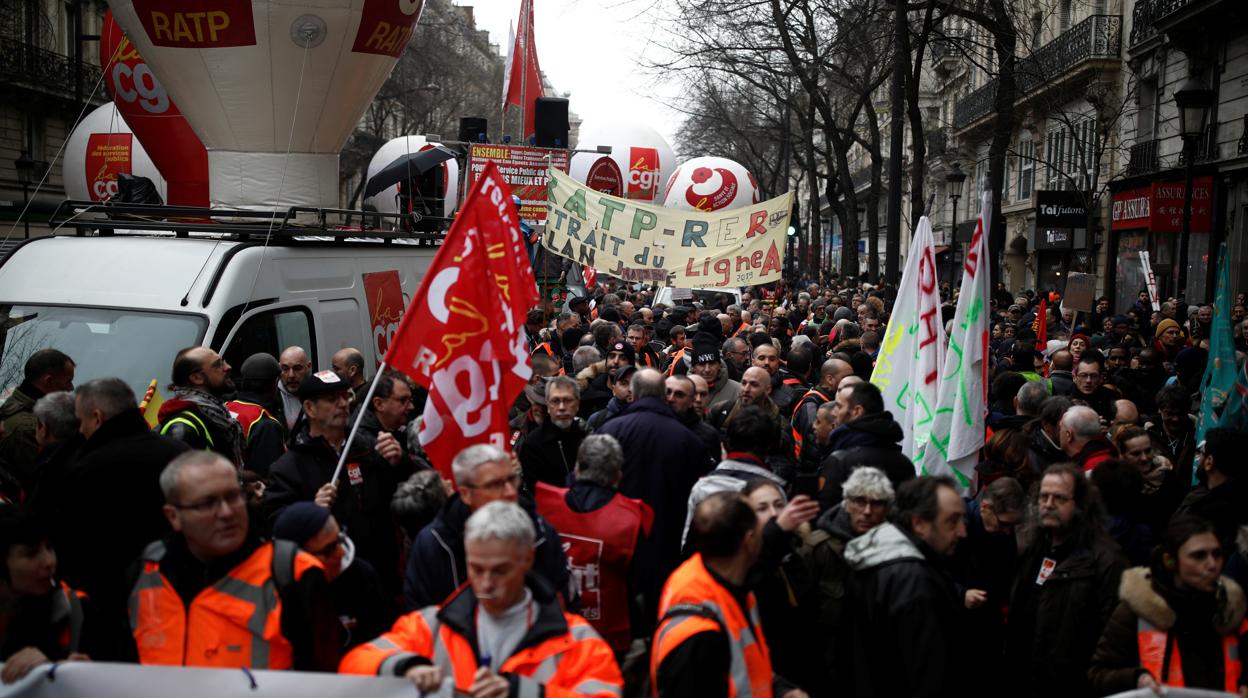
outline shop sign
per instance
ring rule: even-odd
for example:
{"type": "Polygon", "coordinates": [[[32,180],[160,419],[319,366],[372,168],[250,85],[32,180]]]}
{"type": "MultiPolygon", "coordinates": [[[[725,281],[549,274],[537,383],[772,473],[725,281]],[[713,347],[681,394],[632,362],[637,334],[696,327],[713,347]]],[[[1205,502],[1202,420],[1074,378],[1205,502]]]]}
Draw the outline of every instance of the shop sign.
{"type": "Polygon", "coordinates": [[[1039,250],[1064,250],[1073,248],[1074,233],[1072,228],[1036,228],[1034,249],[1039,250]]]}
{"type": "MultiPolygon", "coordinates": [[[[1113,230],[1144,229],[1160,233],[1177,233],[1182,230],[1185,184],[1180,182],[1154,182],[1146,186],[1118,192],[1113,195],[1111,210],[1111,226],[1113,230]]],[[[1192,190],[1192,207],[1191,232],[1209,233],[1212,222],[1212,176],[1205,176],[1194,179],[1192,190]]]]}
{"type": "Polygon", "coordinates": [[[1083,194],[1076,191],[1052,191],[1040,190],[1035,193],[1037,198],[1036,215],[1036,224],[1038,228],[1085,228],[1087,224],[1087,209],[1083,194]]]}

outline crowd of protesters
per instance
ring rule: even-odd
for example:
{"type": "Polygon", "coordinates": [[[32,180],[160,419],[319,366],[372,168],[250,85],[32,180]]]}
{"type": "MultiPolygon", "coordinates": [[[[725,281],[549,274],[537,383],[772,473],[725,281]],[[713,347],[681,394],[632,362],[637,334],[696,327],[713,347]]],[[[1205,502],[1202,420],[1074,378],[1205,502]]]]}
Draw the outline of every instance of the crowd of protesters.
{"type": "MultiPolygon", "coordinates": [[[[209,347],[190,347],[172,357],[172,384],[151,428],[130,386],[109,376],[76,383],[73,357],[45,348],[26,361],[24,379],[0,407],[0,627],[4,682],[13,682],[45,662],[81,660],[356,673],[407,677],[424,692],[447,685],[476,698],[531,695],[800,696],[1106,695],[1139,687],[1185,686],[1248,694],[1240,659],[1248,572],[1248,434],[1223,427],[1195,437],[1213,310],[1167,301],[1154,313],[1145,293],[1131,309],[1099,299],[1092,313],[1075,313],[1053,295],[993,291],[986,440],[969,493],[949,478],[921,475],[902,451],[903,429],[870,379],[888,327],[890,289],[836,279],[693,298],[665,308],[647,290],[607,289],[529,311],[524,327],[534,376],[510,409],[511,449],[481,444],[460,449],[446,479],[428,463],[417,438],[426,393],[398,372],[384,372],[366,404],[369,374],[361,352],[344,348],[319,367],[301,346],[249,357],[236,369],[209,347]]],[[[1232,311],[1237,349],[1248,352],[1248,313],[1241,297],[1232,311]]],[[[946,290],[941,314],[950,323],[957,298],[946,290]]]]}

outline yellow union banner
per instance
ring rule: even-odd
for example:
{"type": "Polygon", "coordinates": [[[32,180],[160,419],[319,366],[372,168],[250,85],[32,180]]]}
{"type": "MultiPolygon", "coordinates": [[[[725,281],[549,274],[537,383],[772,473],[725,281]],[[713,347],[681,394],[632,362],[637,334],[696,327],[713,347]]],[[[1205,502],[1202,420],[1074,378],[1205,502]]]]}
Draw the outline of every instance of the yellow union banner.
{"type": "Polygon", "coordinates": [[[548,212],[541,244],[551,252],[624,280],[650,282],[684,288],[750,286],[773,282],[781,279],[786,238],[792,206],[792,193],[745,207],[720,212],[682,211],[603,194],[580,184],[561,171],[549,171],[548,212]]]}

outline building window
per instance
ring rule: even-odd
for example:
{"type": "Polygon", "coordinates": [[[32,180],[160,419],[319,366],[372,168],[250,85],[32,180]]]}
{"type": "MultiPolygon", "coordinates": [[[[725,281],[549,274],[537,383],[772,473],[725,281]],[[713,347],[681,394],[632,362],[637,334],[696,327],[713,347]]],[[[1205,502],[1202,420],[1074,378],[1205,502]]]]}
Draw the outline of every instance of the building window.
{"type": "Polygon", "coordinates": [[[1028,200],[1033,196],[1035,163],[1034,156],[1034,143],[1029,132],[1024,131],[1019,140],[1017,150],[1017,184],[1016,191],[1018,200],[1028,200]]]}
{"type": "Polygon", "coordinates": [[[1064,127],[1060,125],[1050,129],[1046,136],[1045,143],[1045,160],[1047,167],[1046,189],[1051,191],[1065,189],[1066,179],[1064,175],[1063,166],[1066,159],[1066,136],[1064,127]]]}
{"type": "Polygon", "coordinates": [[[1065,32],[1070,28],[1072,16],[1072,4],[1071,0],[1061,0],[1059,15],[1059,22],[1060,32],[1065,32]]]}
{"type": "Polygon", "coordinates": [[[1031,41],[1030,45],[1033,50],[1039,48],[1042,34],[1043,24],[1043,13],[1037,12],[1032,15],[1031,22],[1031,41]]]}

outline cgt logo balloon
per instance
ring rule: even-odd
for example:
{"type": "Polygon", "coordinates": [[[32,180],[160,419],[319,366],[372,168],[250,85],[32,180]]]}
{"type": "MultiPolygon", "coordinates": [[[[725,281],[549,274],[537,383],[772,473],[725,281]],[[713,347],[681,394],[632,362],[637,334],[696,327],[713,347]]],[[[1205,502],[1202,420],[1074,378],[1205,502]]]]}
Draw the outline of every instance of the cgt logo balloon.
{"type": "Polygon", "coordinates": [[[627,185],[627,198],[651,201],[656,198],[660,177],[660,157],[657,148],[635,147],[630,147],[629,169],[627,185]]]}
{"type": "Polygon", "coordinates": [[[664,206],[684,210],[694,210],[709,212],[734,209],[758,203],[759,199],[758,187],[752,174],[741,165],[732,160],[716,157],[698,157],[687,162],[677,169],[668,182],[664,206]]]}

